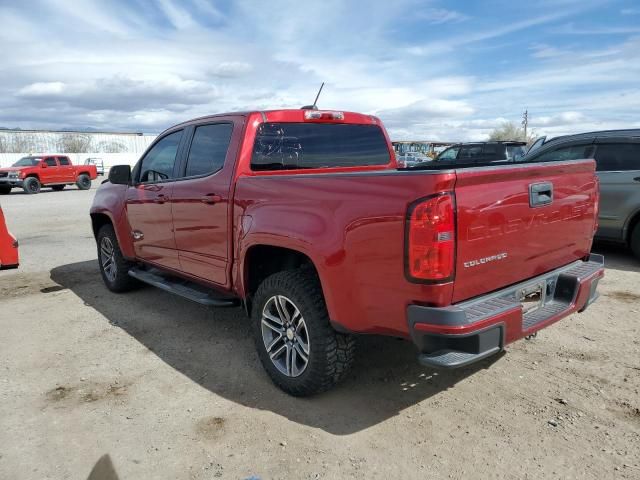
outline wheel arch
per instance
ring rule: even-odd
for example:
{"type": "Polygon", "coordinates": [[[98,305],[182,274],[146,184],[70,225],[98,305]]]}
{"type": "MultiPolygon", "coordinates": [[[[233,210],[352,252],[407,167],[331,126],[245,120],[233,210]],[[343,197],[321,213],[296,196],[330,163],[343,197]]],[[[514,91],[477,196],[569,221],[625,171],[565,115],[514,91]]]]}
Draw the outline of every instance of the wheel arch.
{"type": "Polygon", "coordinates": [[[317,278],[322,290],[330,315],[331,313],[320,273],[315,263],[311,257],[300,249],[260,243],[247,248],[242,259],[241,280],[239,287],[240,296],[244,299],[245,307],[249,315],[251,311],[251,300],[258,287],[266,278],[275,273],[282,271],[300,268],[306,268],[311,270],[317,278]]]}
{"type": "Polygon", "coordinates": [[[626,224],[624,232],[624,240],[628,246],[631,244],[632,235],[635,228],[640,222],[640,208],[633,212],[626,224]]]}

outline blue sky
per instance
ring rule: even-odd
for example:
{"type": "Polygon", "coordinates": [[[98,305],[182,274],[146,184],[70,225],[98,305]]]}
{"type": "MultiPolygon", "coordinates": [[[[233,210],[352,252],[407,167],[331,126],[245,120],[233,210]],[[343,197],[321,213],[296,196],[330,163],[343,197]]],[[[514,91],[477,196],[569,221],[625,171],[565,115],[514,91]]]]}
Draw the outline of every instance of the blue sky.
{"type": "Polygon", "coordinates": [[[640,127],[640,1],[621,0],[441,1],[252,1],[160,0],[98,1],[41,0],[10,3],[0,0],[0,43],[3,57],[0,72],[0,126],[30,128],[91,128],[157,132],[177,122],[200,115],[231,110],[295,108],[311,102],[322,80],[326,82],[319,107],[358,111],[380,115],[395,139],[481,140],[504,121],[519,121],[522,110],[529,109],[530,124],[538,134],[552,135],[609,128],[640,127]]]}

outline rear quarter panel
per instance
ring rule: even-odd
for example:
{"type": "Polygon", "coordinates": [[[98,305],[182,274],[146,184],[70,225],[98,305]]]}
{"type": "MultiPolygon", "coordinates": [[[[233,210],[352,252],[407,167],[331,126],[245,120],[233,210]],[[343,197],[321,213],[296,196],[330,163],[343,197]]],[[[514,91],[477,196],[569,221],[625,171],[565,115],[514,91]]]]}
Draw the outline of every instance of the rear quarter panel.
{"type": "Polygon", "coordinates": [[[234,274],[235,288],[242,296],[246,295],[244,257],[253,245],[270,245],[293,249],[308,255],[318,271],[331,320],[343,328],[355,332],[407,336],[406,309],[407,304],[422,302],[437,306],[449,304],[452,294],[452,284],[428,285],[410,283],[404,276],[405,217],[408,205],[417,199],[437,192],[453,190],[454,173],[430,172],[391,172],[378,173],[338,174],[294,174],[242,177],[237,180],[234,204],[235,245],[234,274]]]}

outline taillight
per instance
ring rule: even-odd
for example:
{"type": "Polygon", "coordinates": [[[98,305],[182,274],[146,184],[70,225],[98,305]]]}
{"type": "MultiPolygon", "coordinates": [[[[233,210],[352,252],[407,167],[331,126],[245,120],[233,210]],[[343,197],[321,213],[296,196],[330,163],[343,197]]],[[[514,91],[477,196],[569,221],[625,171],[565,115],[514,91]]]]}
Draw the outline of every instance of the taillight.
{"type": "Polygon", "coordinates": [[[442,193],[419,200],[410,205],[407,214],[406,237],[406,273],[410,280],[427,283],[436,283],[445,282],[453,279],[454,274],[455,250],[455,218],[453,193],[442,193]]]}

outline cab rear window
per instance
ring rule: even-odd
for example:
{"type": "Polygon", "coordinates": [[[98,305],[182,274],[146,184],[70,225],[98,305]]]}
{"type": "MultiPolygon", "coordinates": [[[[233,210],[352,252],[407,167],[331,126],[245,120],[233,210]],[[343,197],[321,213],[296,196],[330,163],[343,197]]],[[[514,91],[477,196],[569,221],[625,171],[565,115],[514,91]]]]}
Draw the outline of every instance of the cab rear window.
{"type": "Polygon", "coordinates": [[[390,163],[390,154],[384,134],[376,125],[290,123],[265,123],[259,127],[255,141],[251,163],[251,168],[258,171],[340,167],[350,167],[384,165],[390,163]]]}

